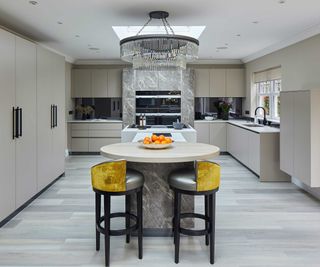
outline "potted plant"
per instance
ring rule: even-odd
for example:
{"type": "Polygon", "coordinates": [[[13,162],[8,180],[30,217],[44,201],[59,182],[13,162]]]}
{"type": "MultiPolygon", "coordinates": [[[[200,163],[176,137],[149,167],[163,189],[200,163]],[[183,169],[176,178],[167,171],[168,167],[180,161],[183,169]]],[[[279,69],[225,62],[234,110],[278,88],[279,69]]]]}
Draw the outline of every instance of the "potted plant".
{"type": "Polygon", "coordinates": [[[76,107],[76,111],[80,113],[81,115],[82,120],[90,119],[91,112],[92,114],[94,110],[90,105],[86,105],[88,106],[81,104],[83,105],[80,105],[76,107]]]}
{"type": "Polygon", "coordinates": [[[226,101],[221,101],[223,102],[220,102],[219,106],[221,109],[221,115],[223,120],[228,120],[229,118],[229,112],[232,106],[232,104],[226,101]]]}

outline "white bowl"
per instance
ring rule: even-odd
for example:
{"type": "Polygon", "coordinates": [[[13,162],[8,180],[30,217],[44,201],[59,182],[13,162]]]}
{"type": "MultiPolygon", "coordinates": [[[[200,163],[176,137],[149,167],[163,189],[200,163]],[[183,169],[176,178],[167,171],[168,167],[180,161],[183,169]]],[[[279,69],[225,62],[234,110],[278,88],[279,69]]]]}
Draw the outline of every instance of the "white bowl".
{"type": "MultiPolygon", "coordinates": [[[[144,145],[143,140],[139,140],[138,142],[140,143],[141,147],[149,149],[164,149],[168,148],[172,146],[172,143],[166,144],[153,144],[155,143],[149,144],[145,144],[144,145]]],[[[173,139],[172,142],[174,142],[173,139]]]]}
{"type": "Polygon", "coordinates": [[[210,121],[213,120],[213,116],[205,116],[206,117],[203,119],[208,120],[210,121]]]}

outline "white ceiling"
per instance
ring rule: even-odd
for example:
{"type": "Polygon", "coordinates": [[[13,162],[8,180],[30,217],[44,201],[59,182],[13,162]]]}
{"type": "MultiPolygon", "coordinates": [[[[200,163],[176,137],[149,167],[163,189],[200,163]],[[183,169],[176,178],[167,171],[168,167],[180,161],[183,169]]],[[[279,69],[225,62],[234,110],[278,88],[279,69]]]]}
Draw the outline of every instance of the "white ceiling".
{"type": "Polygon", "coordinates": [[[279,0],[199,0],[195,1],[187,0],[161,0],[156,1],[146,0],[37,0],[38,5],[31,5],[28,0],[0,0],[0,23],[45,45],[75,60],[119,60],[119,40],[111,26],[143,25],[148,18],[148,12],[154,10],[167,10],[170,14],[169,21],[172,26],[207,26],[199,39],[200,43],[199,58],[204,60],[221,59],[242,59],[246,61],[267,51],[286,45],[286,40],[290,43],[320,32],[319,0],[286,0],[285,4],[279,4],[279,0]],[[216,47],[228,46],[228,49],[217,51],[216,47]],[[100,48],[100,51],[90,50],[90,46],[100,48]],[[64,24],[57,24],[58,20],[64,24]],[[303,34],[309,31],[309,35],[303,34]],[[255,24],[254,20],[260,22],[255,24]]]}

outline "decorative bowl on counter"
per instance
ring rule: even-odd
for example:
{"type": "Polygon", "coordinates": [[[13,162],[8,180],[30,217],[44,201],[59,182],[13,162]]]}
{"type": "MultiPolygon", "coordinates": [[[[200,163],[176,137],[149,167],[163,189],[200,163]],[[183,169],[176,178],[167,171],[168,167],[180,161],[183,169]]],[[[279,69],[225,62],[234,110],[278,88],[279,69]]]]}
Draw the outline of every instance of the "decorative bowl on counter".
{"type": "Polygon", "coordinates": [[[214,117],[212,116],[205,116],[204,119],[210,121],[214,119],[214,117]]]}
{"type": "Polygon", "coordinates": [[[139,141],[142,147],[149,149],[165,149],[171,147],[173,142],[174,142],[170,137],[166,137],[163,135],[158,136],[154,134],[150,137],[146,137],[142,140],[139,141]]]}

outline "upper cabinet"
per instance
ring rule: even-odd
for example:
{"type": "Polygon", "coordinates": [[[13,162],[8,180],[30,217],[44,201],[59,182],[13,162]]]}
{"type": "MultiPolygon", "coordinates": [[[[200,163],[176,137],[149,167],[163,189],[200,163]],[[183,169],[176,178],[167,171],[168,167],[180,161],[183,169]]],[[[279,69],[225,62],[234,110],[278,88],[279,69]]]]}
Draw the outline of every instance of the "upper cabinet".
{"type": "Polygon", "coordinates": [[[246,96],[245,87],[245,74],[244,69],[227,69],[226,72],[226,96],[229,97],[244,97],[246,96]]]}
{"type": "Polygon", "coordinates": [[[246,97],[245,86],[245,74],[244,69],[195,69],[195,75],[196,73],[195,82],[195,97],[246,97]]]}
{"type": "Polygon", "coordinates": [[[72,88],[73,86],[72,95],[73,98],[82,98],[86,97],[91,98],[116,97],[121,97],[122,93],[122,69],[73,69],[72,73],[73,71],[72,88]]]}

